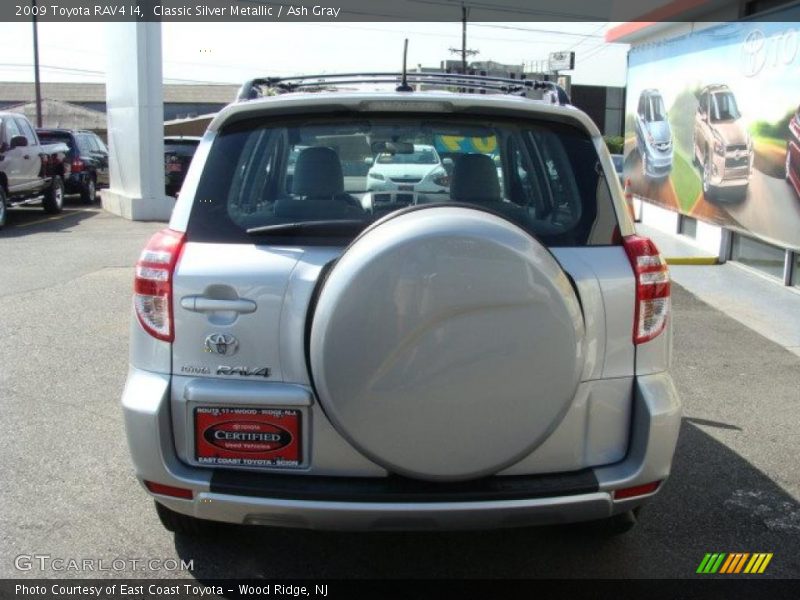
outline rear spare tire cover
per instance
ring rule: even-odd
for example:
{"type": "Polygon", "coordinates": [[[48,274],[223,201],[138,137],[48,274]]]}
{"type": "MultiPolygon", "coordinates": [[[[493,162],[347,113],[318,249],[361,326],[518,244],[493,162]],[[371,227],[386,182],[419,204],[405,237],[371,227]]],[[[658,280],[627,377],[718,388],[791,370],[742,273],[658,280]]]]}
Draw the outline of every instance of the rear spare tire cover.
{"type": "Polygon", "coordinates": [[[430,205],[386,218],[361,235],[335,264],[319,293],[309,339],[309,365],[321,405],[339,432],[367,457],[392,472],[419,479],[438,480],[470,479],[494,473],[518,461],[536,448],[560,422],[575,395],[583,364],[583,322],[580,307],[571,284],[555,259],[538,241],[507,220],[477,208],[430,205]]]}

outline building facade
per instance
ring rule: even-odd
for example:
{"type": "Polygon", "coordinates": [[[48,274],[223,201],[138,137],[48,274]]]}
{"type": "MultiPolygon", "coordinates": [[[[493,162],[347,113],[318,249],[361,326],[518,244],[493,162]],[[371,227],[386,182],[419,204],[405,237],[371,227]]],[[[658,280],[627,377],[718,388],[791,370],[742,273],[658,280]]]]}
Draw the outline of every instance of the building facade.
{"type": "MultiPolygon", "coordinates": [[[[239,87],[238,85],[185,84],[165,84],[163,88],[164,98],[164,121],[188,118],[216,112],[234,100],[239,87]]],[[[72,105],[100,113],[106,113],[106,93],[105,84],[95,83],[44,82],[41,86],[41,95],[43,99],[72,105]]],[[[33,82],[3,82],[0,86],[0,111],[12,106],[29,104],[35,102],[35,91],[33,82]]]]}

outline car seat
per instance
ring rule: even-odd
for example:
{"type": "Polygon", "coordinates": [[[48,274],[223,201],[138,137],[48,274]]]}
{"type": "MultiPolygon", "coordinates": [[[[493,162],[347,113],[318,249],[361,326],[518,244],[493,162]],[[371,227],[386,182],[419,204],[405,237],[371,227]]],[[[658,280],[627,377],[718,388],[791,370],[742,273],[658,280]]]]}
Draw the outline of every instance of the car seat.
{"type": "Polygon", "coordinates": [[[311,147],[305,149],[298,154],[295,165],[292,183],[292,198],[283,198],[276,201],[274,211],[275,217],[303,220],[337,219],[363,216],[363,210],[355,199],[344,191],[344,180],[341,162],[335,150],[327,147],[311,147]]]}
{"type": "Polygon", "coordinates": [[[519,206],[503,199],[497,169],[493,159],[485,154],[463,154],[456,159],[450,184],[450,197],[452,201],[472,204],[492,210],[519,224],[524,224],[528,219],[526,212],[519,206]]]}

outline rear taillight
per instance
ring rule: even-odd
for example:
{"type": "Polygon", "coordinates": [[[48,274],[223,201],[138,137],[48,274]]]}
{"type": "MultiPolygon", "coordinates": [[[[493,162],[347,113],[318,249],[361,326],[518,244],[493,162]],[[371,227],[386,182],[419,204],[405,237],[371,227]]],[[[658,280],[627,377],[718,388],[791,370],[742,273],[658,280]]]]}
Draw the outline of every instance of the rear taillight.
{"type": "Polygon", "coordinates": [[[80,172],[85,168],[85,164],[82,160],[78,159],[74,159],[71,164],[71,171],[75,173],[80,172]]]}
{"type": "Polygon", "coordinates": [[[185,238],[184,234],[169,229],[165,229],[153,235],[142,252],[136,266],[134,289],[134,305],[136,314],[143,328],[151,335],[159,339],[171,342],[174,338],[172,311],[172,278],[185,238]]]}
{"type": "Polygon", "coordinates": [[[623,237],[623,244],[632,266],[636,279],[636,299],[633,336],[633,344],[641,344],[657,337],[665,328],[670,302],[670,279],[667,265],[653,242],[648,238],[635,235],[623,237]]]}

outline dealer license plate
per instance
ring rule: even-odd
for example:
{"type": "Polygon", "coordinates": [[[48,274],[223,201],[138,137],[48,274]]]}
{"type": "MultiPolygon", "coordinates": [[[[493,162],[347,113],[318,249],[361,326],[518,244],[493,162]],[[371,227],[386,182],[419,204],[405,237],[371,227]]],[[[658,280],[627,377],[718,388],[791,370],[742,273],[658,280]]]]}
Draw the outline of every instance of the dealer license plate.
{"type": "Polygon", "coordinates": [[[301,411],[295,409],[275,408],[215,407],[197,407],[194,412],[195,430],[195,457],[197,462],[204,465],[257,468],[262,467],[299,467],[302,461],[301,411]]]}

